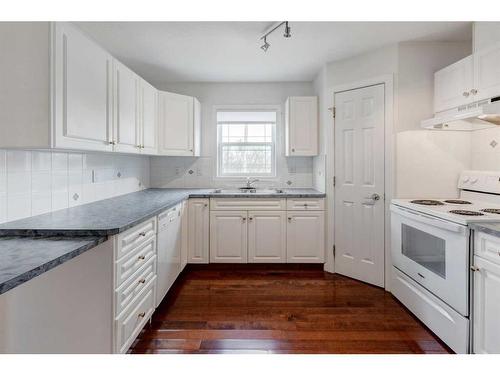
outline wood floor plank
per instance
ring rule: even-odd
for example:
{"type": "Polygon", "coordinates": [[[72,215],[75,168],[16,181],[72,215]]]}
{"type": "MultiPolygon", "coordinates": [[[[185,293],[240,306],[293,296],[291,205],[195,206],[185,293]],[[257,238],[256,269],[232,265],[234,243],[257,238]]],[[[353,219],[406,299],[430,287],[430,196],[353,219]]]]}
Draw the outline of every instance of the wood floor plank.
{"type": "Polygon", "coordinates": [[[382,289],[342,276],[325,273],[320,265],[189,265],[154,314],[150,325],[145,327],[130,349],[128,353],[161,354],[197,353],[202,354],[293,353],[452,353],[443,343],[388,293],[382,289]]]}

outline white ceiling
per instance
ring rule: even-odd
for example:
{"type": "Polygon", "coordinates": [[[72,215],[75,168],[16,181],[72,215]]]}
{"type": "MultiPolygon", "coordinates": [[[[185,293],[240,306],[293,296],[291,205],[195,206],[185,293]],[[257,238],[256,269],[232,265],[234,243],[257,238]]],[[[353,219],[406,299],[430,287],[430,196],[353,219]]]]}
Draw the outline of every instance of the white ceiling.
{"type": "Polygon", "coordinates": [[[288,39],[282,37],[282,27],[267,39],[271,46],[266,54],[259,48],[262,43],[259,38],[274,22],[77,22],[79,26],[120,60],[153,84],[184,81],[211,82],[312,81],[324,63],[350,57],[389,44],[404,41],[471,41],[472,25],[467,22],[291,22],[292,37],[288,39]]]}

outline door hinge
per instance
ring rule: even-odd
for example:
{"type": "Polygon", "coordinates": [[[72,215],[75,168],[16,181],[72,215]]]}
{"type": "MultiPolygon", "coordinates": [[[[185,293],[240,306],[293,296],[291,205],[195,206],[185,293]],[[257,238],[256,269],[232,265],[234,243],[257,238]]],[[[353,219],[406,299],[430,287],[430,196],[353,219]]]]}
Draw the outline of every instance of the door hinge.
{"type": "Polygon", "coordinates": [[[333,255],[334,259],[336,255],[336,248],[334,244],[333,246],[333,255]]]}
{"type": "Polygon", "coordinates": [[[336,176],[333,176],[333,185],[335,188],[336,182],[336,176]]]}
{"type": "Polygon", "coordinates": [[[332,117],[335,118],[336,116],[336,107],[332,107],[328,108],[331,112],[332,113],[332,117]]]}

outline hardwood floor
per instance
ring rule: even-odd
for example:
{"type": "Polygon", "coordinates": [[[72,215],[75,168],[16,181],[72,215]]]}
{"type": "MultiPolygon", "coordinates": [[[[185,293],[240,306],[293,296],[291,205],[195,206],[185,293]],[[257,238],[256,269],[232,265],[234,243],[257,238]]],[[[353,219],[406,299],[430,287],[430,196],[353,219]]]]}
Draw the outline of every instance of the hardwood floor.
{"type": "Polygon", "coordinates": [[[153,315],[152,323],[143,330],[130,349],[129,353],[451,353],[449,349],[388,293],[383,290],[346,277],[324,273],[320,265],[212,265],[189,265],[153,315]]]}

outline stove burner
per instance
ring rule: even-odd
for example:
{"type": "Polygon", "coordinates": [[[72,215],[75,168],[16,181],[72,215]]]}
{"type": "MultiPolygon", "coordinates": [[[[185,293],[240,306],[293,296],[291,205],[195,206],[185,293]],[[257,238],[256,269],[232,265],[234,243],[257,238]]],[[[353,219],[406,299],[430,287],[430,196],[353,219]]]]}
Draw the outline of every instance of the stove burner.
{"type": "Polygon", "coordinates": [[[480,212],[475,211],[463,210],[453,210],[449,211],[449,212],[454,214],[466,216],[483,216],[484,214],[480,212]]]}
{"type": "Polygon", "coordinates": [[[409,203],[419,204],[420,205],[434,206],[445,205],[441,202],[436,200],[413,200],[409,203]]]}
{"type": "Polygon", "coordinates": [[[498,214],[500,214],[500,209],[490,209],[486,208],[488,209],[481,209],[480,211],[487,213],[498,214]]]}
{"type": "Polygon", "coordinates": [[[444,202],[452,204],[472,204],[471,202],[463,200],[445,200],[444,202]]]}

